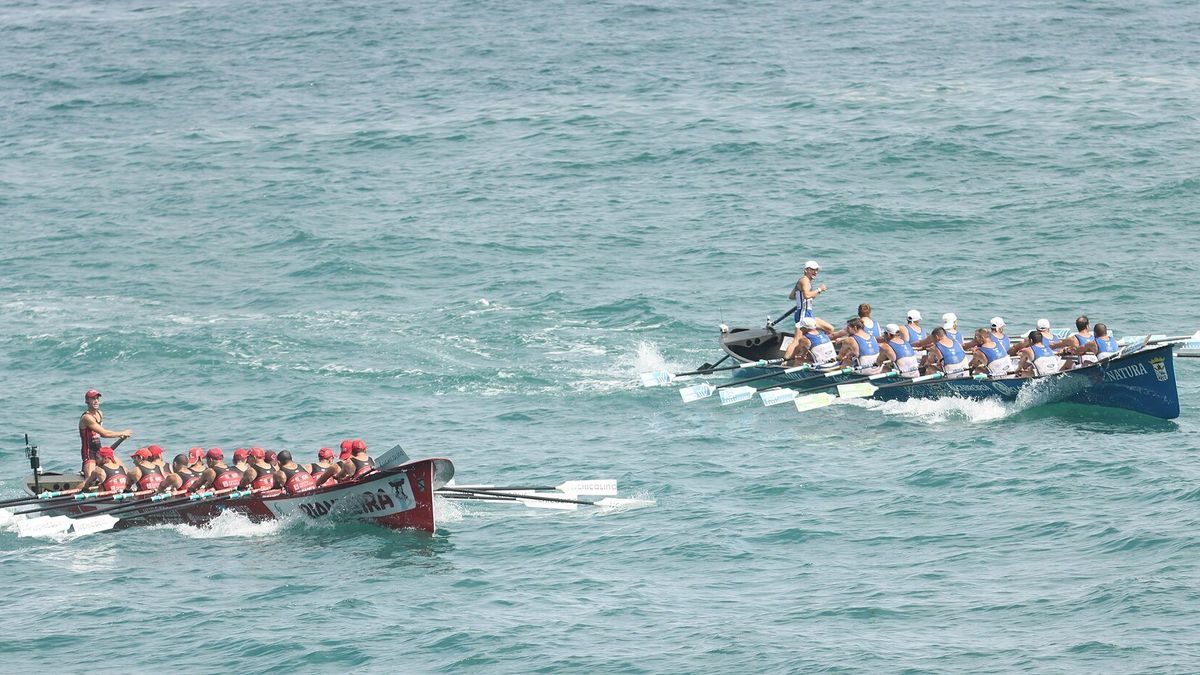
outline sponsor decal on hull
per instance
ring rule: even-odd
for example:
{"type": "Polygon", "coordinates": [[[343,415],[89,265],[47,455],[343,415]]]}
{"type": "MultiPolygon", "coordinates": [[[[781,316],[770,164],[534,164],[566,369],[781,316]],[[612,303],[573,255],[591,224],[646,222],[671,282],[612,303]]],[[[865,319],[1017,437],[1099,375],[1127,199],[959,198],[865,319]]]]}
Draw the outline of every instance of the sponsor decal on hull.
{"type": "MultiPolygon", "coordinates": [[[[1104,382],[1115,382],[1137,377],[1146,376],[1148,372],[1144,364],[1139,363],[1135,363],[1105,372],[1103,378],[1104,382]]],[[[1165,381],[1165,378],[1160,377],[1159,379],[1165,381]]]]}
{"type": "Polygon", "coordinates": [[[312,519],[339,518],[372,518],[406,512],[417,506],[407,475],[401,473],[352,489],[343,490],[333,495],[319,494],[266,502],[266,506],[278,518],[297,513],[312,519]]]}

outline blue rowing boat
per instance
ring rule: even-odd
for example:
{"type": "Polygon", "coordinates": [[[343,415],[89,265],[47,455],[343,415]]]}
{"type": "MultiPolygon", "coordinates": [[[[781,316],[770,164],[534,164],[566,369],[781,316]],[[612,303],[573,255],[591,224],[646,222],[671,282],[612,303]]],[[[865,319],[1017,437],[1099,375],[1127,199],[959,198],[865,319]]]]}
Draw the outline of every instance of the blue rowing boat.
{"type": "Polygon", "coordinates": [[[1105,361],[1042,377],[983,379],[942,379],[919,382],[903,382],[880,387],[870,396],[877,401],[903,401],[915,398],[938,398],[955,396],[972,399],[1028,400],[1039,403],[1055,403],[1066,402],[1124,409],[1163,419],[1175,419],[1181,414],[1174,371],[1172,345],[1165,344],[1117,356],[1105,361]]]}

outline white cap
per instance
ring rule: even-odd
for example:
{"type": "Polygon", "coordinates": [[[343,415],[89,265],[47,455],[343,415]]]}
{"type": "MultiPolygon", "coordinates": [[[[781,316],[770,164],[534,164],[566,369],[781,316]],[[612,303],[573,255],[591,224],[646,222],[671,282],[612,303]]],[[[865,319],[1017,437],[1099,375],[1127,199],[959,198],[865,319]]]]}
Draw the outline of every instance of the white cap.
{"type": "Polygon", "coordinates": [[[922,319],[920,312],[914,309],[908,311],[907,316],[908,321],[921,321],[922,319]]]}
{"type": "Polygon", "coordinates": [[[898,325],[893,323],[888,323],[885,327],[886,332],[893,335],[898,333],[900,329],[898,325]]]}
{"type": "Polygon", "coordinates": [[[954,329],[954,322],[948,321],[941,326],[947,331],[950,331],[954,329]]]}
{"type": "Polygon", "coordinates": [[[1002,317],[996,316],[991,319],[990,323],[993,328],[1002,328],[1006,325],[1002,317]]]}
{"type": "Polygon", "coordinates": [[[957,321],[958,317],[953,312],[949,312],[942,315],[942,319],[945,324],[951,324],[957,321]]]}
{"type": "Polygon", "coordinates": [[[810,260],[805,263],[805,270],[809,269],[820,270],[820,266],[815,260],[810,260]]]}
{"type": "Polygon", "coordinates": [[[1043,318],[1038,320],[1036,325],[1038,330],[1048,330],[1050,327],[1050,323],[1048,320],[1043,318]]]}
{"type": "Polygon", "coordinates": [[[816,328],[817,325],[815,319],[812,317],[803,317],[801,320],[801,325],[806,328],[816,328]]]}

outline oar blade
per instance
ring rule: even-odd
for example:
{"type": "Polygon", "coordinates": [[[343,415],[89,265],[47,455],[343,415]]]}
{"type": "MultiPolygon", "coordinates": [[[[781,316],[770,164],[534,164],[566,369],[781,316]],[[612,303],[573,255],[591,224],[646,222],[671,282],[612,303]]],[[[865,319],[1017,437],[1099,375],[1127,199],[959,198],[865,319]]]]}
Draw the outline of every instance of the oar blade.
{"type": "Polygon", "coordinates": [[[606,497],[593,503],[595,506],[608,509],[626,509],[650,507],[656,505],[656,500],[648,499],[606,497]]]}
{"type": "Polygon", "coordinates": [[[752,387],[734,387],[720,390],[719,397],[722,405],[729,405],[750,400],[758,390],[752,387]]]}
{"type": "Polygon", "coordinates": [[[771,390],[761,391],[759,395],[763,405],[768,407],[785,403],[795,400],[797,397],[797,390],[784,388],[771,390]]]}
{"type": "Polygon", "coordinates": [[[376,468],[381,469],[395,467],[410,461],[410,458],[400,445],[396,445],[375,460],[375,464],[376,468]]]}
{"type": "Polygon", "coordinates": [[[640,374],[641,383],[643,387],[649,387],[664,386],[670,384],[674,378],[671,373],[664,371],[654,371],[652,372],[644,372],[640,374]]]}
{"type": "Polygon", "coordinates": [[[879,388],[868,382],[861,382],[859,383],[840,385],[837,387],[838,397],[845,398],[864,398],[872,396],[879,388]]]}
{"type": "Polygon", "coordinates": [[[795,404],[797,411],[804,412],[831,405],[836,398],[834,395],[827,393],[816,393],[800,397],[795,398],[795,404]]]}
{"type": "Polygon", "coordinates": [[[688,403],[705,398],[711,397],[717,390],[716,386],[708,383],[703,383],[692,386],[681,388],[679,392],[684,403],[688,403]]]}
{"type": "Polygon", "coordinates": [[[617,485],[617,480],[600,479],[602,480],[590,480],[568,481],[558,486],[559,491],[580,495],[601,496],[610,495],[614,496],[618,494],[617,485]]]}

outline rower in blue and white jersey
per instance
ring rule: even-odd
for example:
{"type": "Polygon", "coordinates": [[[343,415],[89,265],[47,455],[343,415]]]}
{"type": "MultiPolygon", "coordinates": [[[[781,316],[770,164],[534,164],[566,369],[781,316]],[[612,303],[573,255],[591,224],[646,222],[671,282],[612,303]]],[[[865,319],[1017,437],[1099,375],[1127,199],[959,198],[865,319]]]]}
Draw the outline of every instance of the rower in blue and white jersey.
{"type": "Polygon", "coordinates": [[[817,366],[825,366],[835,364],[837,360],[837,354],[836,349],[828,333],[818,328],[816,320],[811,317],[803,317],[800,322],[794,340],[784,355],[790,364],[807,357],[808,361],[817,366]]]}
{"type": "Polygon", "coordinates": [[[861,321],[866,332],[877,340],[882,337],[882,330],[880,324],[872,318],[871,314],[872,310],[871,306],[867,303],[861,303],[858,308],[858,317],[861,321]]]}
{"type": "Polygon", "coordinates": [[[932,347],[929,351],[931,365],[938,368],[949,378],[956,378],[965,377],[969,374],[968,369],[971,359],[965,353],[962,347],[950,337],[944,326],[939,326],[932,331],[932,347]]]}
{"type": "Polygon", "coordinates": [[[857,372],[864,375],[873,375],[881,372],[883,367],[879,363],[880,347],[876,338],[866,331],[861,319],[855,318],[849,320],[846,325],[847,337],[842,339],[842,346],[840,357],[842,364],[854,367],[857,372]]]}
{"type": "Polygon", "coordinates": [[[1081,315],[1075,320],[1077,332],[1064,339],[1060,344],[1070,353],[1082,356],[1088,349],[1086,347],[1094,341],[1094,337],[1090,328],[1090,321],[1086,315],[1081,315]]]}
{"type": "Polygon", "coordinates": [[[1120,352],[1120,347],[1116,339],[1110,335],[1106,325],[1102,323],[1097,323],[1094,329],[1093,339],[1080,350],[1082,362],[1089,363],[1110,358],[1120,352]]]}
{"type": "Polygon", "coordinates": [[[963,347],[963,338],[958,329],[958,319],[955,313],[949,312],[942,315],[943,327],[947,335],[958,344],[960,348],[963,347]]]}
{"type": "Polygon", "coordinates": [[[920,373],[920,361],[911,345],[906,340],[901,327],[895,324],[888,324],[884,329],[883,333],[885,340],[878,343],[883,362],[892,364],[894,370],[898,370],[904,377],[917,377],[920,373]]]}
{"type": "Polygon", "coordinates": [[[804,274],[797,282],[789,294],[789,299],[797,301],[794,316],[797,327],[799,327],[803,318],[807,317],[815,320],[818,328],[829,333],[833,333],[833,327],[827,322],[815,316],[813,302],[816,297],[827,290],[824,284],[814,287],[812,284],[820,270],[819,264],[815,260],[810,260],[805,263],[804,274]]]}
{"type": "Polygon", "coordinates": [[[1013,353],[1013,346],[1009,337],[1005,334],[1004,330],[1006,325],[1004,319],[997,315],[990,320],[990,324],[991,330],[989,336],[991,340],[1002,346],[1006,353],[1011,356],[1013,353]]]}
{"type": "Polygon", "coordinates": [[[1013,370],[1013,363],[1003,344],[998,340],[986,329],[981,328],[976,330],[973,341],[974,349],[974,357],[971,364],[972,369],[985,370],[990,377],[1003,377],[1011,374],[1013,370]]]}
{"type": "Polygon", "coordinates": [[[1056,356],[1052,348],[1046,344],[1046,340],[1042,332],[1036,330],[1030,332],[1026,340],[1030,345],[1021,349],[1018,365],[1018,374],[1023,375],[1047,376],[1070,368],[1071,363],[1063,361],[1056,356]]]}

